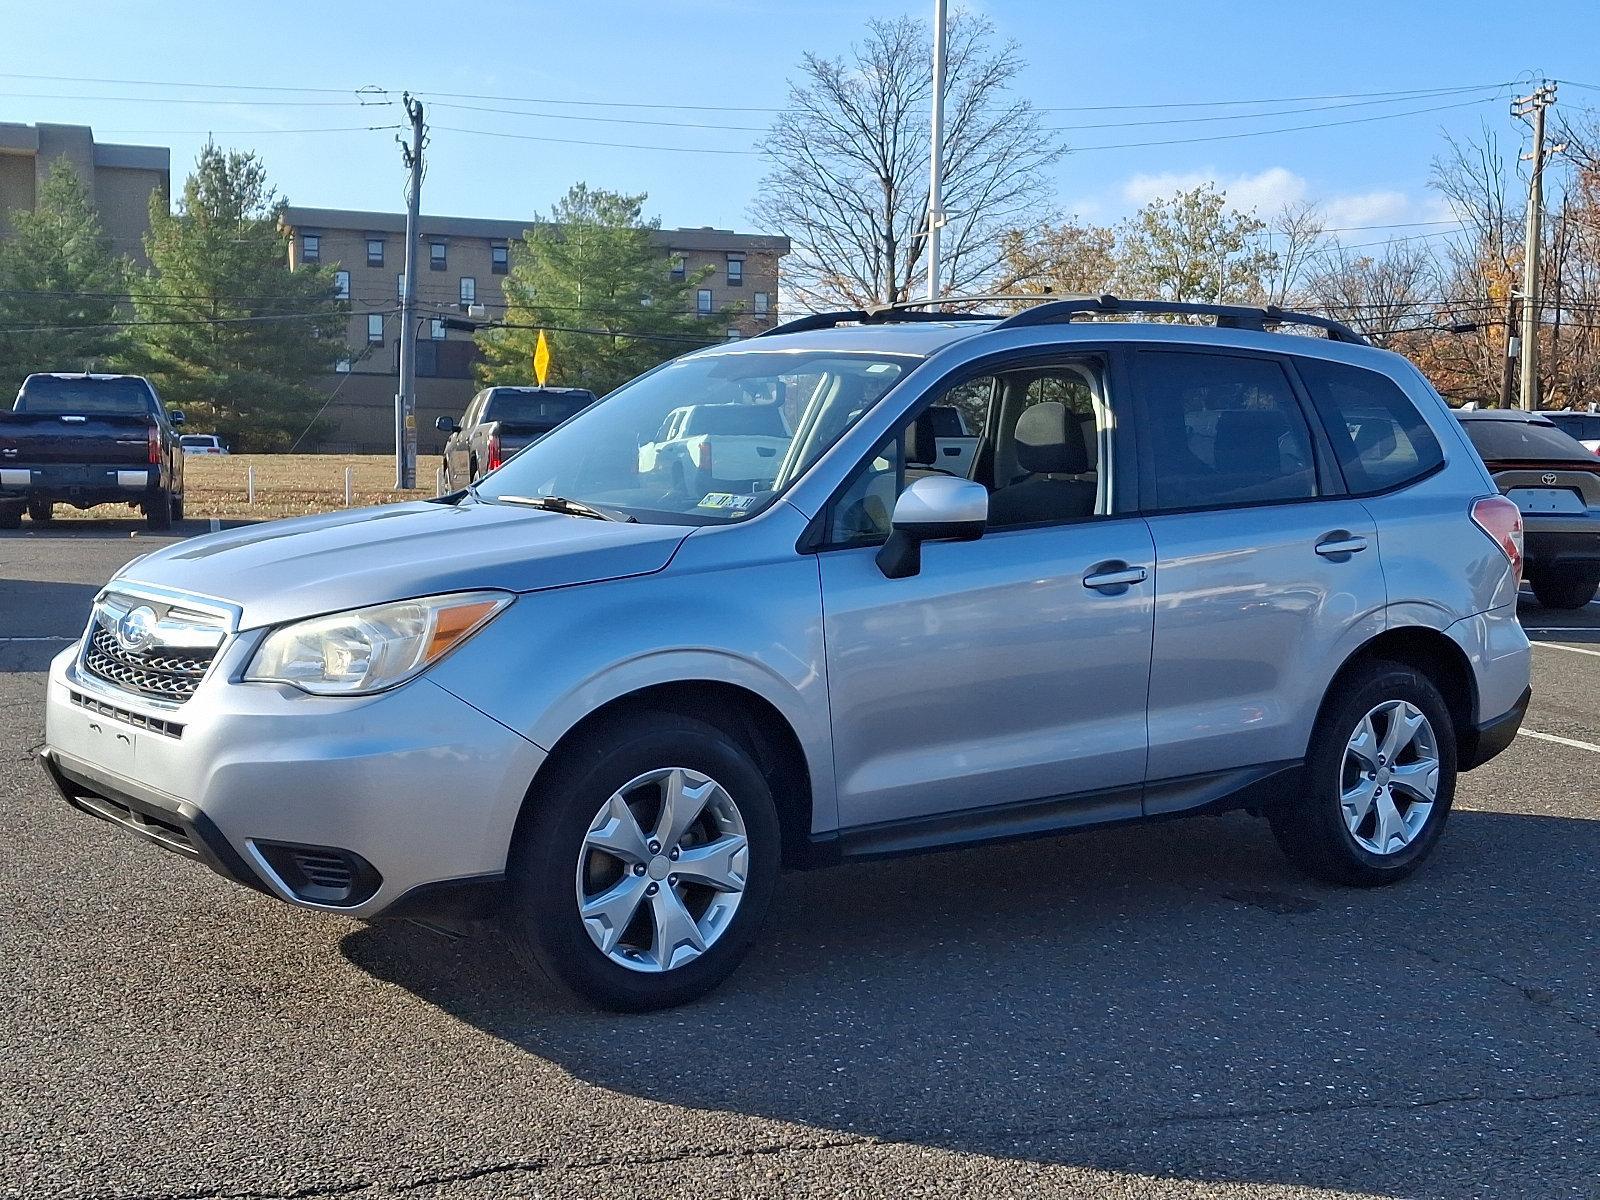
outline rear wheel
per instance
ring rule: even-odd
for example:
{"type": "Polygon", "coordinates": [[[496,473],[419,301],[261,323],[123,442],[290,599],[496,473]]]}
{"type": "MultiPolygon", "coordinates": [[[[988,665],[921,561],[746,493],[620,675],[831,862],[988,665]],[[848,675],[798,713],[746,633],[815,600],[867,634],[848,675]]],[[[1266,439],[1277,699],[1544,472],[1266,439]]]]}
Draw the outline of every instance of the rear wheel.
{"type": "Polygon", "coordinates": [[[566,990],[604,1008],[636,1012],[681,1004],[705,994],[734,970],[755,939],[774,890],[780,863],[779,824],[767,782],[744,746],[711,724],[670,713],[642,713],[599,731],[565,751],[530,799],[509,858],[510,899],[502,921],[516,957],[566,990]]]}
{"type": "Polygon", "coordinates": [[[171,528],[173,517],[173,499],[170,491],[158,490],[149,494],[143,506],[147,527],[153,530],[167,530],[171,528]]]}
{"type": "Polygon", "coordinates": [[[17,529],[21,527],[23,506],[19,504],[13,505],[0,505],[0,529],[17,529]]]}
{"type": "Polygon", "coordinates": [[[1404,664],[1374,660],[1344,675],[1319,716],[1307,760],[1306,783],[1301,795],[1269,811],[1271,827],[1283,851],[1297,866],[1321,880],[1357,886],[1378,886],[1395,882],[1413,872],[1439,840],[1453,799],[1456,776],[1456,743],[1453,723],[1443,698],[1431,680],[1404,664]]]}
{"type": "Polygon", "coordinates": [[[1600,588],[1600,566],[1583,565],[1541,570],[1529,573],[1529,583],[1538,601],[1543,607],[1561,609],[1575,609],[1583,607],[1593,599],[1600,588]]]}
{"type": "Polygon", "coordinates": [[[53,502],[38,500],[30,500],[27,507],[27,511],[30,518],[34,523],[43,524],[50,522],[53,517],[53,502]]]}
{"type": "Polygon", "coordinates": [[[173,522],[182,522],[184,519],[184,497],[180,494],[172,496],[171,503],[171,518],[173,522]]]}

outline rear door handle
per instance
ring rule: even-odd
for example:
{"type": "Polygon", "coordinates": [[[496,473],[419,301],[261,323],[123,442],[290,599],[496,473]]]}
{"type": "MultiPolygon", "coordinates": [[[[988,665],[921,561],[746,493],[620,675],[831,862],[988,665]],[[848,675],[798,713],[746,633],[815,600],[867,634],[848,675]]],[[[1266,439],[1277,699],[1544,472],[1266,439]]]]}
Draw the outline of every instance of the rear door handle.
{"type": "Polygon", "coordinates": [[[1147,570],[1142,567],[1122,567],[1117,569],[1101,570],[1092,570],[1081,579],[1085,589],[1098,590],[1108,590],[1143,583],[1147,577],[1147,570]]]}
{"type": "Polygon", "coordinates": [[[1332,557],[1348,555],[1364,550],[1368,544],[1366,538],[1341,531],[1328,535],[1315,546],[1315,553],[1325,557],[1332,557]]]}

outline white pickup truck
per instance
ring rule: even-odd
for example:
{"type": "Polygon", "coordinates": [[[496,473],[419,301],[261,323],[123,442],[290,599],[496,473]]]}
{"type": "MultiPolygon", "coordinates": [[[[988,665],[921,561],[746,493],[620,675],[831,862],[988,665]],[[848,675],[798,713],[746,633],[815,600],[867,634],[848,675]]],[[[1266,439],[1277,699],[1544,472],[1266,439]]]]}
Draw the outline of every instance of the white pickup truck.
{"type": "Polygon", "coordinates": [[[773,483],[792,437],[778,404],[772,403],[728,403],[678,407],[667,414],[653,441],[639,448],[639,471],[641,475],[659,474],[667,478],[676,488],[705,490],[713,488],[747,491],[773,483]]]}

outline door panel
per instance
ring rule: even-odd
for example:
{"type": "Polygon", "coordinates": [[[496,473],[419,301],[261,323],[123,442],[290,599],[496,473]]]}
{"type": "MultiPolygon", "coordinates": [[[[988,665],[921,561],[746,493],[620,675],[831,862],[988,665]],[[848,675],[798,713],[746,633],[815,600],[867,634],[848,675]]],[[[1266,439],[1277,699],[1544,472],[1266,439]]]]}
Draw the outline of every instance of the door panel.
{"type": "Polygon", "coordinates": [[[1150,529],[1141,518],[1105,518],[1067,525],[991,533],[976,541],[925,544],[920,575],[886,580],[876,565],[872,546],[820,554],[831,711],[841,828],[1109,788],[1132,788],[1125,815],[1136,816],[1147,751],[1145,713],[1153,614],[1153,581],[1086,587],[1085,575],[1154,564],[1150,529]]]}
{"type": "Polygon", "coordinates": [[[1382,630],[1385,593],[1374,522],[1360,500],[1341,498],[1291,504],[1150,516],[1155,545],[1155,623],[1149,706],[1150,780],[1167,779],[1217,770],[1301,758],[1330,677],[1353,647],[1382,630]]]}

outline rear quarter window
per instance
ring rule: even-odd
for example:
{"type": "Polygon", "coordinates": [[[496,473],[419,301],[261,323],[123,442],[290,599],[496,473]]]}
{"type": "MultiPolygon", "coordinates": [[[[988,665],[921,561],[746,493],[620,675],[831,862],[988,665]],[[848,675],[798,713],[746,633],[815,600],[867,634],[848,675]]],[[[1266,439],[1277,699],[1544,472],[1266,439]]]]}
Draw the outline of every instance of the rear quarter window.
{"type": "Polygon", "coordinates": [[[1324,424],[1352,495],[1368,495],[1390,490],[1428,474],[1444,462],[1442,448],[1415,405],[1394,381],[1375,371],[1321,359],[1297,359],[1295,365],[1324,424]]]}

